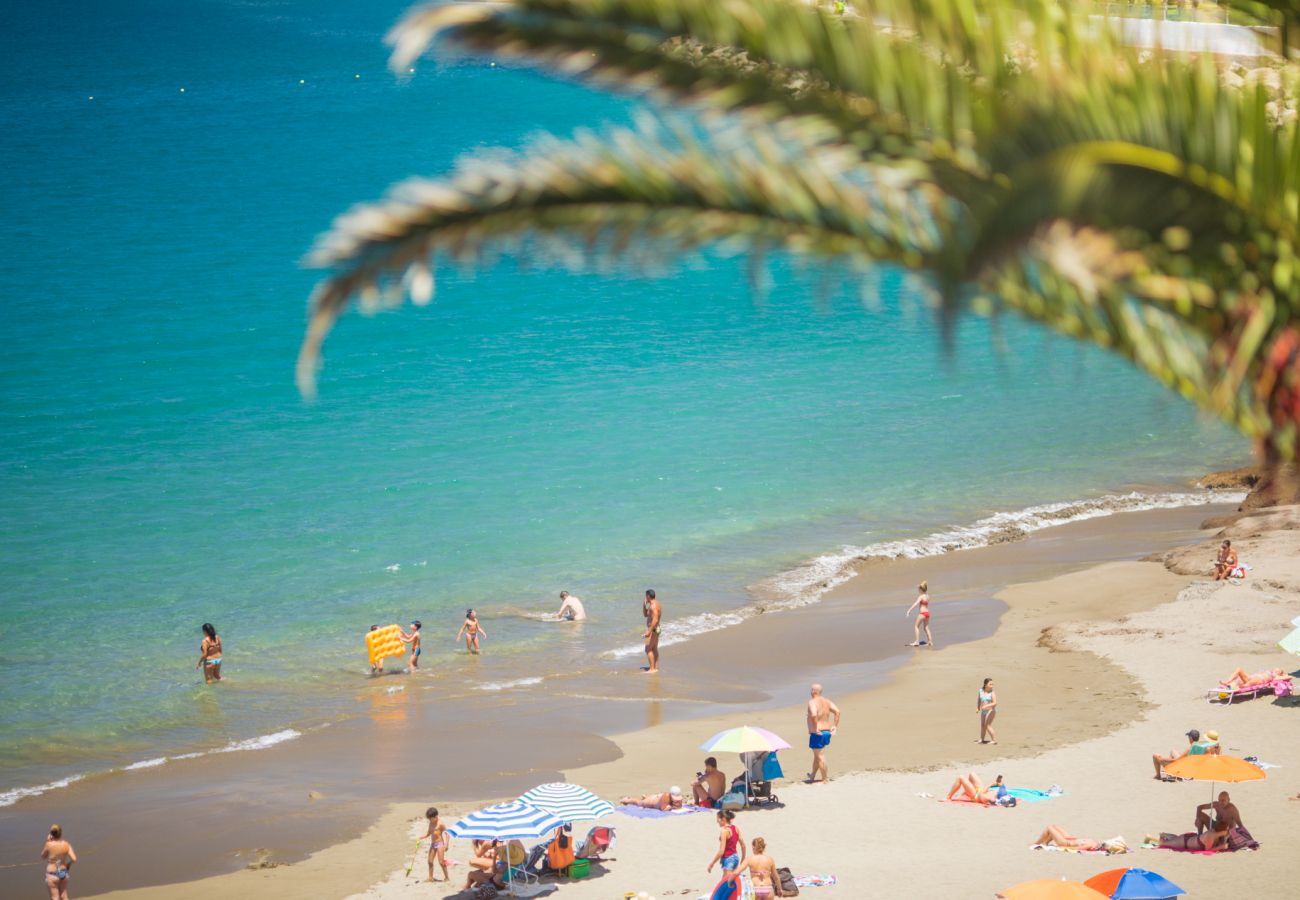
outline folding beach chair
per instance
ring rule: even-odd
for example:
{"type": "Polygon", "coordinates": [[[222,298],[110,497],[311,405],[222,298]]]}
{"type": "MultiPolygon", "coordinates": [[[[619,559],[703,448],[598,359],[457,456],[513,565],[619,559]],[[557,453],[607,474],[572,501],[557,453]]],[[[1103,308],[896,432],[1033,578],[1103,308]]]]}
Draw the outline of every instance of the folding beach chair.
{"type": "Polygon", "coordinates": [[[616,829],[612,826],[595,826],[590,829],[586,838],[578,847],[576,853],[576,859],[600,859],[604,854],[612,851],[616,843],[616,829]]]}

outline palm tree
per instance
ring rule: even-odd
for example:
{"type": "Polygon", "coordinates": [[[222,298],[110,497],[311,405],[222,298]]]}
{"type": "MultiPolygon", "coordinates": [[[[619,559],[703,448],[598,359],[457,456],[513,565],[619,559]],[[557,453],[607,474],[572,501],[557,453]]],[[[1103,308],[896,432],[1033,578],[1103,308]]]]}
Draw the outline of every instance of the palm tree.
{"type": "MultiPolygon", "coordinates": [[[[462,50],[524,61],[691,112],[640,121],[635,127],[549,140],[523,154],[466,162],[444,179],[400,184],[384,201],[347,212],[318,243],[309,260],[331,271],[313,295],[311,320],[299,360],[299,384],[311,392],[321,344],[339,314],[358,296],[364,306],[431,298],[438,264],[475,265],[497,253],[527,251],[579,265],[652,265],[711,242],[741,241],[758,257],[770,249],[834,260],[851,279],[873,265],[892,264],[917,270],[931,283],[942,323],[965,309],[990,315],[1010,310],[1111,350],[1257,441],[1266,462],[1293,458],[1300,443],[1300,135],[1291,109],[1298,72],[1288,64],[1244,87],[1227,85],[1215,60],[1140,51],[1120,45],[1112,30],[1051,0],[864,0],[844,5],[782,0],[499,0],[418,7],[391,32],[394,67],[403,69],[437,42],[462,50]]],[[[1297,0],[1251,1],[1260,14],[1300,21],[1297,0]]]]}

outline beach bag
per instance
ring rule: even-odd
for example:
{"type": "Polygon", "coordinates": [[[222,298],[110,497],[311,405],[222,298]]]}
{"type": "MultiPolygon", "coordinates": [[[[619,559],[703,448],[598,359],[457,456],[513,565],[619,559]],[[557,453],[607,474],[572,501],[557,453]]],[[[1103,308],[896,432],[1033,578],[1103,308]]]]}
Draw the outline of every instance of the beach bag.
{"type": "Polygon", "coordinates": [[[1275,697],[1289,697],[1293,692],[1293,684],[1291,680],[1287,679],[1280,679],[1273,682],[1272,686],[1275,697]]]}
{"type": "Polygon", "coordinates": [[[472,895],[475,900],[495,900],[498,895],[498,891],[495,885],[491,882],[483,882],[475,886],[472,895]]]}
{"type": "Polygon", "coordinates": [[[557,871],[567,869],[575,860],[572,837],[562,830],[549,846],[546,853],[549,868],[557,871]]]}
{"type": "Polygon", "coordinates": [[[781,882],[782,895],[787,897],[792,896],[796,896],[800,893],[791,870],[787,867],[782,867],[777,869],[777,875],[781,882]]]}
{"type": "Polygon", "coordinates": [[[767,781],[784,778],[785,777],[780,763],[775,752],[772,752],[763,762],[762,780],[767,781]]]}
{"type": "Polygon", "coordinates": [[[1016,797],[1008,795],[998,796],[995,804],[1000,807],[1008,807],[1008,808],[1017,806],[1018,801],[1016,797]]]}
{"type": "Polygon", "coordinates": [[[1243,849],[1249,849],[1253,850],[1258,849],[1259,843],[1255,841],[1248,830],[1243,826],[1231,829],[1228,834],[1227,839],[1227,846],[1230,851],[1235,851],[1243,849]]]}
{"type": "Polygon", "coordinates": [[[746,805],[746,797],[743,792],[733,791],[722,796],[718,802],[718,808],[724,810],[738,810],[743,809],[746,805]]]}

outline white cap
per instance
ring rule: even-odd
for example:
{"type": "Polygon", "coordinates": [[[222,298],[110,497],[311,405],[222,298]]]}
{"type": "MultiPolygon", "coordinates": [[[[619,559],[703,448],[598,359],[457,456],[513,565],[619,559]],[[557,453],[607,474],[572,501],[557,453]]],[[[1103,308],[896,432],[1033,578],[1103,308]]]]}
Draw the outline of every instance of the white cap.
{"type": "Polygon", "coordinates": [[[670,789],[670,795],[675,796],[681,796],[682,792],[680,787],[674,784],[670,789]]]}

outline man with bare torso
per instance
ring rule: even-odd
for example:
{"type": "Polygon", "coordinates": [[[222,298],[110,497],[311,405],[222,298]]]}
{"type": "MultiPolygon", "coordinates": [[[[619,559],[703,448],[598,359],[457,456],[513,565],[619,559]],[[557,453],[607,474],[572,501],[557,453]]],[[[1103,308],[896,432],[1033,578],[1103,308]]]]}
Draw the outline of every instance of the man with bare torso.
{"type": "Polygon", "coordinates": [[[717,761],[715,757],[708,757],[704,762],[704,771],[697,774],[696,778],[692,784],[693,797],[695,805],[708,808],[716,808],[719,800],[726,791],[727,782],[725,774],[720,772],[717,767],[717,761]]]}
{"type": "Polygon", "coordinates": [[[1197,806],[1195,824],[1198,836],[1201,836],[1205,849],[1210,849],[1220,844],[1226,844],[1228,833],[1234,828],[1244,827],[1237,807],[1231,801],[1228,792],[1224,791],[1219,793],[1217,801],[1197,806]],[[1204,832],[1210,832],[1208,840],[1204,832]]]}
{"type": "Polygon", "coordinates": [[[654,590],[646,590],[643,605],[643,612],[646,622],[646,630],[644,635],[645,645],[645,652],[648,662],[648,666],[644,671],[649,674],[656,674],[659,670],[659,644],[661,629],[661,621],[662,609],[654,590]]]}
{"type": "Polygon", "coordinates": [[[820,772],[821,781],[830,782],[826,757],[826,750],[839,725],[841,712],[834,703],[822,695],[822,685],[813,683],[810,690],[810,699],[807,706],[807,725],[809,733],[809,746],[812,751],[813,765],[808,779],[809,783],[817,783],[820,772]]]}

